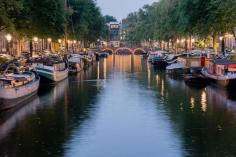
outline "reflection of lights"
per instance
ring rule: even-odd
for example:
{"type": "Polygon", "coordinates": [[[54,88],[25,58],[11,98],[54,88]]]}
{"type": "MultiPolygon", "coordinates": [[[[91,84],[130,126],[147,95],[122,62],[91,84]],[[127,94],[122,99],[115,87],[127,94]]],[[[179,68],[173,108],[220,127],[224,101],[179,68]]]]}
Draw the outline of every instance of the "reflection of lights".
{"type": "Polygon", "coordinates": [[[190,99],[191,107],[192,111],[193,110],[195,106],[195,101],[194,97],[191,97],[190,99]]]}
{"type": "Polygon", "coordinates": [[[202,104],[201,108],[203,112],[206,112],[207,110],[207,96],[205,91],[203,91],[201,95],[201,106],[202,104]]]}
{"type": "Polygon", "coordinates": [[[183,103],[181,101],[180,106],[180,110],[183,111],[183,103]]]}
{"type": "Polygon", "coordinates": [[[161,87],[161,96],[164,96],[164,80],[162,80],[161,87]]]}
{"type": "Polygon", "coordinates": [[[148,88],[150,88],[151,76],[150,64],[147,64],[147,68],[148,80],[148,88]]]}
{"type": "Polygon", "coordinates": [[[104,66],[103,64],[104,70],[104,79],[108,78],[107,77],[107,60],[108,59],[104,58],[104,66]]]}
{"type": "Polygon", "coordinates": [[[98,62],[97,67],[97,78],[99,81],[100,77],[100,62],[98,62]]]}
{"type": "Polygon", "coordinates": [[[157,87],[158,86],[159,78],[160,80],[158,73],[156,76],[157,87]]]}
{"type": "Polygon", "coordinates": [[[221,36],[218,38],[222,41],[223,40],[223,36],[221,36]]]}

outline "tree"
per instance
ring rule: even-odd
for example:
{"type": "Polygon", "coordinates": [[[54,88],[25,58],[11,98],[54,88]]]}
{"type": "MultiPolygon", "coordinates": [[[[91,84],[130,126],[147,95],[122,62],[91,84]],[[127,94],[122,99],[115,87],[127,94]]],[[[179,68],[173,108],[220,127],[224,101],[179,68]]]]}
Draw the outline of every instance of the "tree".
{"type": "MultiPolygon", "coordinates": [[[[236,5],[235,0],[224,0],[226,1],[218,0],[161,0],[154,3],[150,6],[145,6],[137,12],[128,15],[125,21],[129,21],[128,29],[128,40],[132,41],[132,40],[141,42],[148,39],[152,39],[160,41],[164,41],[168,42],[171,41],[175,41],[179,38],[191,39],[192,36],[197,36],[204,39],[211,35],[213,38],[214,43],[215,43],[217,35],[223,35],[226,33],[233,33],[236,38],[235,30],[236,26],[236,5]]],[[[187,47],[188,43],[186,42],[190,40],[185,40],[187,47]]]]}
{"type": "Polygon", "coordinates": [[[113,16],[109,15],[105,15],[104,17],[105,19],[105,23],[116,22],[117,22],[117,19],[113,16]]]}
{"type": "Polygon", "coordinates": [[[17,20],[16,25],[17,32],[22,35],[25,36],[31,37],[36,35],[42,38],[51,37],[55,39],[62,36],[64,33],[65,18],[64,5],[63,0],[36,0],[30,1],[28,0],[24,0],[23,6],[24,8],[21,12],[16,18],[21,20],[17,20]]]}
{"type": "Polygon", "coordinates": [[[16,20],[16,15],[21,11],[23,7],[22,6],[22,0],[0,0],[0,31],[7,30],[11,31],[15,29],[14,24],[16,20]]]}
{"type": "Polygon", "coordinates": [[[104,34],[106,28],[105,24],[105,20],[101,14],[100,10],[96,5],[96,3],[92,0],[71,0],[69,3],[70,9],[71,7],[72,13],[68,19],[68,23],[67,28],[68,26],[68,32],[70,37],[79,40],[84,41],[84,42],[87,46],[89,42],[94,42],[104,34]]]}

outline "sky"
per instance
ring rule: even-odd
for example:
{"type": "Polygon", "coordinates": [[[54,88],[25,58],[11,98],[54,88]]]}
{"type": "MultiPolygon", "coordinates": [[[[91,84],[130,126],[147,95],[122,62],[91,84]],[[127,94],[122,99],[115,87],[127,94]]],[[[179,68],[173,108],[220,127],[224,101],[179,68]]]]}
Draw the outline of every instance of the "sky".
{"type": "Polygon", "coordinates": [[[104,15],[111,15],[115,17],[120,21],[124,18],[130,13],[136,11],[140,8],[146,4],[151,4],[155,1],[158,1],[156,0],[97,0],[97,3],[99,7],[100,7],[103,14],[104,15]]]}

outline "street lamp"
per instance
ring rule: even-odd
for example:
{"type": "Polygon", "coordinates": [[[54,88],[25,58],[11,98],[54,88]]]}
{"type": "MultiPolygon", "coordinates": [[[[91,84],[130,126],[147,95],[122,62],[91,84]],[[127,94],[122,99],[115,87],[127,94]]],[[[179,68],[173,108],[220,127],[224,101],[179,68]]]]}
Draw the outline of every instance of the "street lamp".
{"type": "Polygon", "coordinates": [[[60,52],[61,50],[61,46],[62,40],[60,39],[58,39],[59,46],[60,52]]]}
{"type": "Polygon", "coordinates": [[[75,49],[77,49],[77,41],[75,40],[72,41],[72,46],[73,51],[74,53],[75,49]]]}
{"type": "Polygon", "coordinates": [[[48,48],[50,52],[51,50],[51,45],[52,39],[50,38],[47,39],[48,43],[48,48]]]}
{"type": "Polygon", "coordinates": [[[7,50],[10,54],[10,43],[12,39],[12,35],[11,34],[7,34],[5,37],[8,43],[7,50]]]}
{"type": "Polygon", "coordinates": [[[53,39],[49,38],[46,40],[50,43],[52,40],[53,39]]]}
{"type": "Polygon", "coordinates": [[[33,37],[34,45],[35,49],[35,53],[37,51],[37,47],[38,37],[33,37]]]}
{"type": "Polygon", "coordinates": [[[33,41],[36,42],[38,42],[38,37],[33,37],[33,41]]]}

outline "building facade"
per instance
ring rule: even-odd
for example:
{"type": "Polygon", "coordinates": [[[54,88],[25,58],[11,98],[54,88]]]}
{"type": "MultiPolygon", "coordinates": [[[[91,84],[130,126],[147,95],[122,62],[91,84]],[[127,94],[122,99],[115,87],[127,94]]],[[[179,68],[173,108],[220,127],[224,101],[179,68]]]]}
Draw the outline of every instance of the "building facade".
{"type": "Polygon", "coordinates": [[[109,30],[110,46],[113,47],[120,47],[120,23],[118,22],[111,22],[107,25],[109,25],[109,30]]]}

